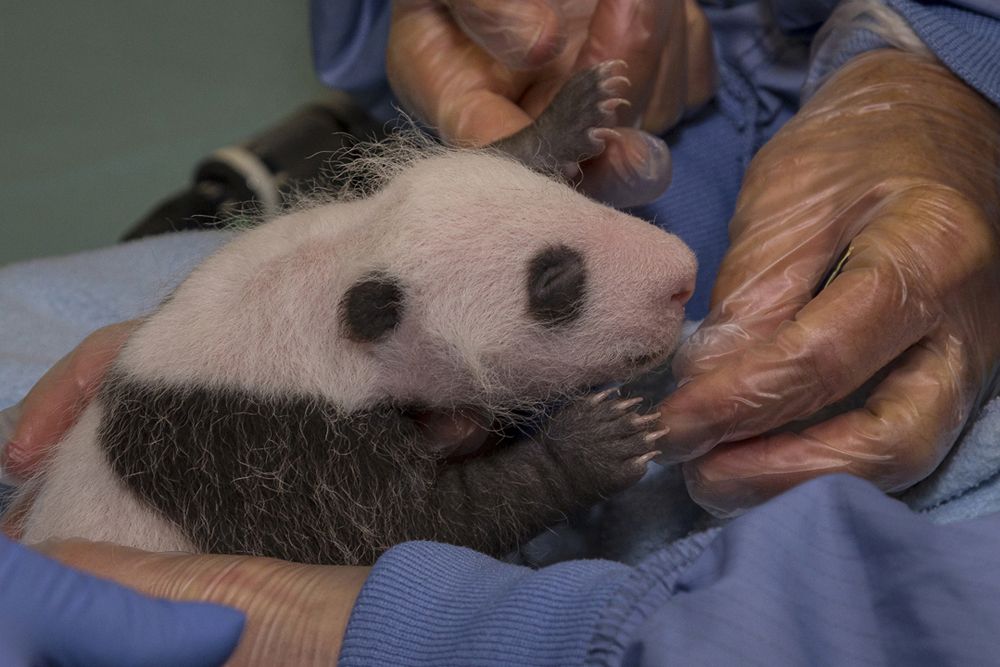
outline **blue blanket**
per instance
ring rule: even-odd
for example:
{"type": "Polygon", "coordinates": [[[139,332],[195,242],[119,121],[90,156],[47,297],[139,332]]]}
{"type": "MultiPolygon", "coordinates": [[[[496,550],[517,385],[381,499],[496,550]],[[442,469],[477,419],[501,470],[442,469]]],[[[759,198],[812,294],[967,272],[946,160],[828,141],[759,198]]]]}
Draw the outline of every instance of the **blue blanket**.
{"type": "MultiPolygon", "coordinates": [[[[196,264],[226,240],[227,234],[215,232],[189,232],[160,237],[63,257],[35,260],[0,268],[0,408],[17,402],[52,364],[96,328],[149,312],[196,264]]],[[[704,517],[687,497],[677,469],[654,467],[639,486],[598,508],[579,525],[566,526],[554,539],[537,543],[531,561],[542,562],[571,555],[598,555],[632,562],[664,543],[702,527],[704,517]],[[600,542],[593,542],[594,525],[599,525],[600,542]]],[[[975,517],[1000,510],[1000,398],[989,403],[947,460],[933,475],[900,497],[915,510],[941,522],[975,517]]]]}

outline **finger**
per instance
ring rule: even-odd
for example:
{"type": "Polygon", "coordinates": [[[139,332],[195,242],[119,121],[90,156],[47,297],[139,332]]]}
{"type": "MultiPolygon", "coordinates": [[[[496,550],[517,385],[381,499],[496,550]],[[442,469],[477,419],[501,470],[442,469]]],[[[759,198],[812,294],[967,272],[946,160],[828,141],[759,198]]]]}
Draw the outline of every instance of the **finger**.
{"type": "Polygon", "coordinates": [[[23,401],[20,418],[14,430],[5,453],[4,468],[14,475],[24,477],[32,473],[52,445],[56,443],[75,422],[83,408],[96,393],[106,370],[117,356],[122,346],[139,322],[134,320],[105,327],[88,336],[77,348],[54,365],[33,387],[23,401]]]}
{"type": "Polygon", "coordinates": [[[258,578],[263,576],[262,564],[282,562],[241,556],[223,556],[194,554],[178,552],[168,553],[151,552],[104,542],[91,542],[80,538],[40,543],[33,548],[67,565],[122,584],[152,596],[183,600],[206,599],[235,606],[236,601],[218,585],[226,573],[240,585],[259,586],[258,578]],[[255,560],[260,560],[261,564],[255,567],[255,560]]]}
{"type": "MultiPolygon", "coordinates": [[[[919,182],[905,188],[899,183],[891,195],[881,185],[861,191],[838,207],[830,204],[834,198],[810,197],[823,203],[802,203],[802,208],[811,223],[789,219],[786,231],[762,216],[763,210],[753,211],[754,207],[770,208],[766,198],[753,191],[760,184],[752,182],[745,213],[738,210],[733,222],[736,226],[756,217],[758,224],[749,224],[725,259],[713,295],[715,306],[707,319],[676,354],[673,371],[682,381],[726,364],[753,344],[773,337],[778,326],[792,318],[820,289],[828,289],[829,278],[866,261],[886,274],[900,278],[900,307],[914,313],[923,307],[916,297],[922,293],[935,302],[947,301],[968,278],[970,268],[984,265],[996,242],[981,230],[990,230],[975,207],[948,188],[933,187],[919,182]],[[861,249],[867,249],[868,261],[861,257],[861,249]]],[[[884,321],[888,314],[871,311],[871,317],[884,321]]]]}
{"type": "Polygon", "coordinates": [[[41,489],[41,485],[32,485],[28,487],[21,487],[15,495],[10,499],[9,504],[0,517],[0,533],[13,540],[21,540],[23,532],[24,524],[30,513],[41,489]]]}
{"type": "Polygon", "coordinates": [[[603,134],[606,139],[605,150],[597,157],[583,164],[580,188],[594,199],[619,207],[634,206],[651,202],[664,193],[671,182],[672,162],[668,147],[662,139],[636,129],[626,128],[616,128],[603,134]]]}
{"type": "Polygon", "coordinates": [[[798,484],[823,474],[848,473],[867,479],[886,491],[897,491],[916,483],[937,467],[969,417],[974,399],[965,388],[963,350],[953,337],[937,336],[935,340],[924,341],[907,352],[893,371],[877,386],[862,408],[849,411],[796,433],[780,433],[719,446],[704,456],[686,463],[684,469],[691,497],[714,514],[724,516],[740,513],[798,484]]]}
{"type": "Polygon", "coordinates": [[[566,42],[562,31],[562,20],[558,7],[545,0],[447,0],[443,3],[449,7],[456,21],[468,37],[498,61],[514,69],[528,69],[540,67],[558,56],[566,42]]]}
{"type": "Polygon", "coordinates": [[[657,65],[650,94],[650,101],[641,118],[640,125],[642,129],[655,135],[661,134],[671,127],[680,119],[685,107],[688,69],[687,60],[688,49],[687,38],[688,22],[685,16],[686,2],[670,2],[669,22],[657,65]]]}
{"type": "Polygon", "coordinates": [[[533,118],[503,95],[487,90],[471,90],[442,105],[442,122],[438,129],[442,137],[452,144],[469,147],[481,147],[516,133],[533,122],[533,118]]]}
{"type": "Polygon", "coordinates": [[[717,84],[717,73],[715,60],[711,26],[704,12],[696,0],[685,0],[685,17],[687,25],[686,37],[687,51],[686,60],[687,68],[685,98],[684,105],[686,110],[691,111],[698,109],[714,96],[717,84]]]}
{"type": "Polygon", "coordinates": [[[769,340],[753,344],[718,367],[687,382],[661,405],[664,425],[672,429],[660,447],[669,457],[681,460],[700,455],[721,442],[745,439],[809,416],[821,408],[843,398],[926,334],[938,314],[924,303],[919,291],[892,255],[887,239],[868,230],[853,243],[856,251],[839,276],[791,320],[783,322],[769,340]]]}
{"type": "Polygon", "coordinates": [[[447,12],[433,1],[401,3],[394,8],[387,53],[387,74],[393,89],[403,106],[440,133],[445,140],[456,145],[482,146],[518,131],[532,122],[532,118],[514,102],[523,95],[529,80],[501,65],[467,37],[447,12]]]}
{"type": "Polygon", "coordinates": [[[762,152],[763,160],[753,165],[741,193],[731,225],[732,244],[723,261],[712,293],[712,310],[704,323],[678,352],[674,362],[674,372],[680,379],[707,372],[726,363],[753,342],[768,340],[781,324],[789,320],[810,301],[851,240],[878,218],[882,211],[882,197],[874,187],[845,197],[835,198],[827,195],[846,176],[836,167],[819,177],[816,170],[825,168],[807,164],[791,164],[762,152]],[[779,181],[766,175],[771,171],[784,174],[779,181]],[[815,192],[813,196],[803,196],[801,192],[815,192]]]}
{"type": "Polygon", "coordinates": [[[347,566],[314,566],[262,557],[204,554],[149,552],[113,544],[73,539],[41,543],[34,548],[67,565],[122,584],[149,595],[178,600],[205,600],[252,612],[249,629],[257,627],[258,621],[272,622],[273,618],[256,618],[253,612],[281,607],[307,611],[309,600],[330,598],[341,593],[355,595],[370,571],[369,567],[347,566]]]}
{"type": "Polygon", "coordinates": [[[659,65],[662,46],[667,38],[673,11],[679,0],[599,0],[591,19],[588,30],[588,36],[579,53],[573,69],[578,71],[607,60],[618,59],[626,61],[629,67],[629,77],[633,84],[626,96],[632,106],[619,112],[622,125],[630,126],[644,113],[649,101],[659,65]]]}
{"type": "Polygon", "coordinates": [[[15,485],[18,481],[16,477],[12,475],[5,469],[7,455],[6,450],[20,420],[23,409],[23,400],[16,404],[0,411],[0,485],[15,485]]]}

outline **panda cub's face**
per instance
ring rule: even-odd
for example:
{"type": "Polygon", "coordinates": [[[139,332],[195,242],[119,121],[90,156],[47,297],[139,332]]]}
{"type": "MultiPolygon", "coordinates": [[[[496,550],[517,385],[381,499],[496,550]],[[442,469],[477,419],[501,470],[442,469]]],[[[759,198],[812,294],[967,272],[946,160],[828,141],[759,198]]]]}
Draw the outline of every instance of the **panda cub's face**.
{"type": "Polygon", "coordinates": [[[337,310],[338,330],[349,349],[376,365],[382,391],[393,398],[445,405],[480,404],[489,405],[545,398],[553,394],[629,375],[663,360],[674,347],[683,319],[683,304],[693,287],[695,264],[693,255],[678,239],[642,221],[589,201],[569,188],[534,173],[509,160],[483,154],[455,152],[421,161],[400,175],[379,194],[359,247],[370,249],[345,268],[346,277],[337,310]]]}
{"type": "MultiPolygon", "coordinates": [[[[579,318],[583,312],[586,296],[587,280],[586,261],[582,253],[566,245],[559,244],[544,247],[532,257],[527,267],[527,278],[525,282],[526,312],[530,319],[550,328],[560,328],[579,318]]],[[[399,279],[386,272],[377,270],[362,277],[348,289],[341,303],[341,315],[344,337],[359,343],[376,343],[392,334],[399,325],[403,316],[405,303],[404,288],[399,279]]]]}

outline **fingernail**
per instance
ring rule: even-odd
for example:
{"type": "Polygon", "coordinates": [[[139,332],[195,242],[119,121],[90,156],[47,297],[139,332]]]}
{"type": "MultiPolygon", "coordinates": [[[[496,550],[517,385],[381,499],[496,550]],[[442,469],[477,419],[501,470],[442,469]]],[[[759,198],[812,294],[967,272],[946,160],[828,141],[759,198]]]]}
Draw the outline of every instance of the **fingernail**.
{"type": "Polygon", "coordinates": [[[644,163],[642,171],[642,177],[646,180],[654,180],[665,179],[669,182],[671,174],[671,155],[669,149],[664,141],[658,137],[644,133],[643,139],[648,149],[648,160],[644,163]]]}

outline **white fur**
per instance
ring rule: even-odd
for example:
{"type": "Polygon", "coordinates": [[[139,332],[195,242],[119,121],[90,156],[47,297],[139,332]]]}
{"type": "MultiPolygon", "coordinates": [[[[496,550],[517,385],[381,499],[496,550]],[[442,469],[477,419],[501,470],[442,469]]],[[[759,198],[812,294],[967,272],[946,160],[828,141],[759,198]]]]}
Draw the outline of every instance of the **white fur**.
{"type": "Polygon", "coordinates": [[[21,538],[30,544],[51,538],[84,537],[91,540],[112,542],[154,551],[195,551],[193,547],[177,528],[139,503],[111,471],[95,437],[100,413],[96,406],[89,406],[60,444],[23,526],[21,538]]]}

